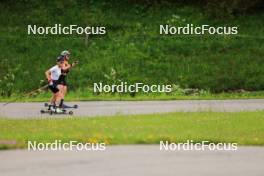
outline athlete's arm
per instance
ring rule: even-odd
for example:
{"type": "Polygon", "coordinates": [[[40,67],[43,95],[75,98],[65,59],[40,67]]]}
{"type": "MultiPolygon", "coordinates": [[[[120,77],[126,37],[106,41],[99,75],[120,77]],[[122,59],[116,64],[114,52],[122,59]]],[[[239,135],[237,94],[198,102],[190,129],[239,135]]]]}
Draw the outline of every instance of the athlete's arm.
{"type": "Polygon", "coordinates": [[[71,64],[65,63],[64,68],[63,66],[63,70],[68,70],[72,67],[71,64]]]}
{"type": "Polygon", "coordinates": [[[78,61],[74,61],[71,65],[71,67],[73,67],[78,64],[78,61]]]}
{"type": "Polygon", "coordinates": [[[46,77],[49,83],[51,80],[51,71],[49,70],[48,69],[45,73],[46,77]]]}
{"type": "Polygon", "coordinates": [[[74,61],[76,62],[74,62],[71,64],[70,64],[67,62],[65,63],[63,68],[61,68],[65,71],[68,71],[78,63],[79,62],[74,61]]]}

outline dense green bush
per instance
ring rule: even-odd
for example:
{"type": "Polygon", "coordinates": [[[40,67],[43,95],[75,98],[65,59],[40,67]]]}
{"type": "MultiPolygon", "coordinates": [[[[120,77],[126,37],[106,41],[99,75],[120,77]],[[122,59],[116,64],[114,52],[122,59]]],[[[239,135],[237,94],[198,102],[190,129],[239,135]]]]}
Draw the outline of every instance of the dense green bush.
{"type": "Polygon", "coordinates": [[[236,15],[244,14],[247,12],[257,10],[262,7],[263,7],[264,1],[262,0],[202,0],[200,1],[205,1],[205,5],[207,10],[209,11],[211,15],[213,15],[217,17],[228,17],[236,15]]]}
{"type": "Polygon", "coordinates": [[[257,11],[262,8],[263,9],[264,4],[264,0],[129,0],[129,2],[143,4],[149,6],[164,4],[172,3],[176,3],[180,5],[190,5],[203,7],[209,14],[215,17],[223,18],[224,17],[230,17],[243,14],[250,12],[257,11]]]}

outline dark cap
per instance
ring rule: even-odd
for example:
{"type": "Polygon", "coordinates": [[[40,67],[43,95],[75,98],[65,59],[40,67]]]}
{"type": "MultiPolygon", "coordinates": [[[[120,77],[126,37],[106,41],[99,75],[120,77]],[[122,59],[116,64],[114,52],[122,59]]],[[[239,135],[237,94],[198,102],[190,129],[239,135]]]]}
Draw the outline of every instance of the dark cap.
{"type": "Polygon", "coordinates": [[[57,57],[57,60],[56,58],[57,62],[65,61],[64,60],[64,56],[60,55],[61,56],[57,57]]]}

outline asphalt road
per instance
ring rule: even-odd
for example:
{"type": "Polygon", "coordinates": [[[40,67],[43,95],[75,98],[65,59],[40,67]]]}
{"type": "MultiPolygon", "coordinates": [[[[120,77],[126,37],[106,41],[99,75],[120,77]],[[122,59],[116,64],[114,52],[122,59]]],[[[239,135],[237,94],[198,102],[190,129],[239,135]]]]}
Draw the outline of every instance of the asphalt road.
{"type": "MultiPolygon", "coordinates": [[[[76,102],[68,102],[69,105],[78,104],[79,108],[74,110],[74,116],[84,116],[88,117],[95,116],[108,116],[120,114],[140,114],[163,113],[169,112],[190,111],[224,111],[228,112],[241,111],[247,111],[264,110],[264,99],[253,99],[249,100],[188,100],[166,101],[98,101],[76,102]]],[[[15,118],[42,118],[49,117],[49,114],[41,115],[39,110],[44,109],[44,103],[12,103],[6,106],[3,106],[4,103],[0,103],[0,117],[15,118]]]]}
{"type": "Polygon", "coordinates": [[[239,147],[237,151],[160,151],[158,145],[132,145],[128,146],[115,146],[107,147],[106,151],[50,151],[30,151],[24,150],[0,151],[0,176],[68,176],[79,175],[108,176],[173,176],[177,175],[200,176],[221,176],[225,175],[240,176],[263,176],[264,170],[263,164],[264,162],[264,148],[260,147],[239,147]]]}

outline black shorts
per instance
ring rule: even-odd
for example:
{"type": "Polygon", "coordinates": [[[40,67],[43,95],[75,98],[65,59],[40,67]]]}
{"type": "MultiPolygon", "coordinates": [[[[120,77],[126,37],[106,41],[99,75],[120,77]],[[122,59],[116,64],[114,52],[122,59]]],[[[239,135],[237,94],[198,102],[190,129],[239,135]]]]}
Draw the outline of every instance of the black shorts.
{"type": "Polygon", "coordinates": [[[55,93],[59,92],[58,85],[58,81],[53,81],[53,85],[49,85],[49,89],[54,93],[55,93]]]}
{"type": "Polygon", "coordinates": [[[64,85],[62,86],[67,86],[66,77],[66,75],[60,75],[59,80],[58,78],[57,84],[64,85]]]}

